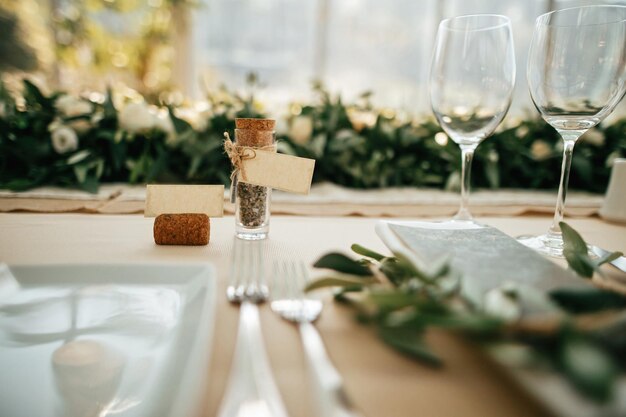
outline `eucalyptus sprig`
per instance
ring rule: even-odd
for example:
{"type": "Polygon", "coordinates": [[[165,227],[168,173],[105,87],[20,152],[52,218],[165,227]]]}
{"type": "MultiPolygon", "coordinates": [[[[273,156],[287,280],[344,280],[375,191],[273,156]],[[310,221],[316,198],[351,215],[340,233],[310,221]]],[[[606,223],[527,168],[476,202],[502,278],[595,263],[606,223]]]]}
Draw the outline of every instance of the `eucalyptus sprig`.
{"type": "Polygon", "coordinates": [[[463,283],[461,274],[452,268],[448,259],[443,257],[427,267],[419,265],[401,254],[387,256],[354,243],[350,249],[362,257],[358,259],[336,252],[324,255],[315,263],[315,267],[333,271],[320,277],[308,285],[307,291],[328,288],[335,289],[335,300],[351,306],[357,313],[358,321],[375,327],[382,340],[393,348],[436,368],[444,364],[444,360],[426,344],[424,336],[429,329],[436,328],[459,332],[479,341],[493,346],[503,343],[514,343],[529,349],[537,360],[549,364],[568,379],[582,394],[598,402],[611,400],[617,376],[626,369],[626,337],[611,337],[626,332],[626,299],[623,295],[595,288],[560,288],[547,293],[523,285],[505,284],[486,293],[482,305],[469,304],[462,296],[461,289],[463,283]]]}
{"type": "Polygon", "coordinates": [[[624,254],[617,251],[609,253],[604,256],[594,259],[589,254],[589,247],[580,234],[565,222],[559,223],[561,229],[564,245],[563,253],[570,267],[579,275],[586,278],[591,278],[595,272],[604,275],[599,266],[617,259],[624,254]]]}

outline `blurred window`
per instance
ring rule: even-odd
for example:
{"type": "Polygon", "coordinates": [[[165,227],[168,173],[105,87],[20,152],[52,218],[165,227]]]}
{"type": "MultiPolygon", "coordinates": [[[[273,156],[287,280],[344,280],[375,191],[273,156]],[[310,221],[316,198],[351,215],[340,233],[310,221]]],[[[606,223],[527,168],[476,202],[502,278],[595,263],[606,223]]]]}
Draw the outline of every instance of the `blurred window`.
{"type": "Polygon", "coordinates": [[[343,94],[348,101],[365,91],[372,91],[374,104],[397,108],[415,113],[429,113],[427,82],[431,55],[438,23],[443,18],[467,14],[490,13],[507,15],[512,21],[518,69],[516,90],[512,110],[516,114],[532,108],[525,79],[528,48],[531,40],[535,18],[549,10],[599,3],[595,1],[563,0],[385,0],[204,0],[203,6],[194,12],[194,75],[210,88],[221,83],[236,89],[244,87],[246,73],[254,72],[265,85],[260,94],[268,101],[276,104],[308,97],[312,79],[321,80],[331,91],[343,94]]]}

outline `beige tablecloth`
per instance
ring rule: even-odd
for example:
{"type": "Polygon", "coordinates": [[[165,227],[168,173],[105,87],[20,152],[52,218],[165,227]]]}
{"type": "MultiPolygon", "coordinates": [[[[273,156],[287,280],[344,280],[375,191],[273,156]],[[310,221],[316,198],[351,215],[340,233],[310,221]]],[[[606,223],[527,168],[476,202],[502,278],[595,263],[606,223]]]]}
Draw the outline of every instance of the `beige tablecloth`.
{"type": "MultiPolygon", "coordinates": [[[[433,346],[444,358],[446,365],[442,370],[433,370],[395,352],[381,342],[371,329],[355,323],[352,312],[326,298],[323,314],[317,324],[332,359],[345,379],[348,393],[366,417],[446,416],[485,417],[548,416],[548,412],[528,396],[480,351],[453,335],[433,332],[428,336],[433,346]]],[[[206,371],[206,396],[198,411],[198,416],[214,416],[223,394],[235,343],[238,308],[227,303],[224,294],[234,230],[233,218],[212,219],[211,243],[206,247],[178,247],[156,246],[152,239],[152,220],[136,215],[34,214],[0,214],[0,260],[12,264],[62,263],[183,262],[213,262],[218,272],[217,317],[210,366],[206,371]]],[[[269,243],[270,253],[291,253],[309,262],[330,250],[347,251],[351,243],[358,242],[377,250],[386,251],[374,232],[375,218],[334,218],[273,216],[269,243]]],[[[261,309],[261,320],[271,364],[290,415],[296,417],[311,416],[312,402],[304,357],[296,328],[280,319],[265,304],[261,309]]],[[[589,241],[611,249],[626,251],[626,227],[609,224],[597,219],[585,218],[570,221],[589,241]]],[[[480,218],[512,235],[544,232],[550,223],[549,217],[480,218]]]]}

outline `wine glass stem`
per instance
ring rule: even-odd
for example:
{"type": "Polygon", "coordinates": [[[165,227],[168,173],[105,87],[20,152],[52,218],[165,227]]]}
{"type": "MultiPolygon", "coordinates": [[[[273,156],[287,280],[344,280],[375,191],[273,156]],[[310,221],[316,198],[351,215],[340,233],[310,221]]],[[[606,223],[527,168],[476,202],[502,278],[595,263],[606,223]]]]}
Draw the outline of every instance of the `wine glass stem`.
{"type": "Polygon", "coordinates": [[[461,186],[461,204],[459,210],[454,218],[458,220],[471,220],[472,216],[469,210],[470,181],[471,173],[471,168],[474,152],[476,148],[476,145],[460,145],[462,154],[461,186]]]}
{"type": "Polygon", "coordinates": [[[576,141],[580,135],[578,135],[574,138],[566,134],[561,134],[564,141],[564,146],[562,168],[557,200],[553,222],[549,230],[549,235],[560,238],[561,232],[559,224],[563,219],[570,172],[574,146],[576,141]]]}

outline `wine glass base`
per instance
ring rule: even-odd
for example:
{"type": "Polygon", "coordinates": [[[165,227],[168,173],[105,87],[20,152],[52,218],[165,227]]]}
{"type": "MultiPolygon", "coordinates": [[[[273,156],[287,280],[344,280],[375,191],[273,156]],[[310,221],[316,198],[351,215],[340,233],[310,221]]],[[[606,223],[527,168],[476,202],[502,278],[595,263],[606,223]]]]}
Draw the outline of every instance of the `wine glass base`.
{"type": "Polygon", "coordinates": [[[485,227],[485,224],[479,222],[472,218],[470,219],[461,219],[454,218],[447,220],[443,221],[443,222],[462,225],[472,225],[476,226],[485,227]]]}
{"type": "Polygon", "coordinates": [[[477,221],[473,219],[467,220],[461,220],[453,218],[449,219],[439,220],[428,222],[442,226],[439,228],[448,229],[457,229],[461,230],[466,229],[478,229],[488,227],[486,224],[477,221]]]}
{"type": "Polygon", "coordinates": [[[530,248],[544,255],[556,258],[564,258],[563,251],[563,241],[561,236],[556,236],[549,234],[538,235],[540,236],[528,235],[517,236],[517,241],[530,248]]]}
{"type": "Polygon", "coordinates": [[[460,208],[459,210],[452,219],[451,221],[460,222],[474,222],[473,217],[467,208],[460,208]]]}

